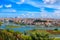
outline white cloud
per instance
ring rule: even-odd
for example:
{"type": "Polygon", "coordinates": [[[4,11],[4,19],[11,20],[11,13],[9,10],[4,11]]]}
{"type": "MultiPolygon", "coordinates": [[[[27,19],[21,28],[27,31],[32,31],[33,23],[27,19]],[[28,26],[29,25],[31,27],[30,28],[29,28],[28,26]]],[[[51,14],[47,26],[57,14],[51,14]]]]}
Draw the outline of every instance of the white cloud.
{"type": "Polygon", "coordinates": [[[2,6],[4,5],[0,5],[0,8],[4,7],[2,6]]]}
{"type": "Polygon", "coordinates": [[[60,9],[60,6],[58,5],[43,5],[48,8],[60,9]]]}
{"type": "Polygon", "coordinates": [[[20,17],[25,18],[33,18],[34,15],[31,13],[26,12],[28,13],[24,14],[22,13],[20,16],[20,17]]]}
{"type": "Polygon", "coordinates": [[[46,3],[47,4],[44,3],[44,7],[52,8],[56,9],[60,9],[60,1],[58,0],[44,0],[44,2],[47,2],[47,1],[51,3],[52,4],[46,3]]]}
{"type": "Polygon", "coordinates": [[[16,12],[17,11],[13,9],[12,12],[16,12]]]}
{"type": "Polygon", "coordinates": [[[40,12],[36,12],[24,11],[20,11],[21,15],[19,16],[22,18],[34,18],[38,16],[40,12]],[[22,14],[22,12],[23,12],[23,13],[22,14]]]}
{"type": "Polygon", "coordinates": [[[39,12],[32,12],[26,11],[31,14],[32,13],[41,13],[39,12]]]}
{"type": "Polygon", "coordinates": [[[21,0],[20,2],[16,2],[16,4],[20,4],[24,3],[25,0],[21,0]]]}
{"type": "Polygon", "coordinates": [[[45,4],[54,4],[56,1],[57,0],[43,0],[45,4]]]}
{"type": "Polygon", "coordinates": [[[11,8],[12,6],[10,3],[9,5],[5,5],[6,8],[11,8]]]}
{"type": "Polygon", "coordinates": [[[47,13],[45,12],[41,12],[40,15],[42,18],[48,17],[47,13]]]}
{"type": "Polygon", "coordinates": [[[55,13],[54,11],[53,16],[60,17],[60,10],[55,10],[55,13]]]}
{"type": "Polygon", "coordinates": [[[16,12],[16,10],[12,9],[4,9],[3,11],[3,8],[0,12],[9,12],[7,13],[12,12],[16,12]]]}
{"type": "Polygon", "coordinates": [[[60,9],[58,10],[53,11],[55,12],[48,12],[44,10],[41,12],[40,11],[40,16],[43,18],[60,18],[60,9]]]}
{"type": "Polygon", "coordinates": [[[29,12],[25,15],[29,17],[27,18],[31,17],[29,18],[33,18],[35,16],[35,12],[29,12]]]}
{"type": "Polygon", "coordinates": [[[24,17],[26,15],[24,14],[19,15],[24,17]]]}
{"type": "Polygon", "coordinates": [[[31,14],[27,12],[26,15],[30,15],[31,14]]]}
{"type": "Polygon", "coordinates": [[[27,0],[24,2],[35,7],[41,8],[43,5],[41,5],[41,3],[36,2],[29,0],[27,0]]]}
{"type": "Polygon", "coordinates": [[[31,14],[31,16],[34,16],[34,14],[31,14]]]}
{"type": "Polygon", "coordinates": [[[60,9],[60,4],[59,6],[60,1],[58,0],[42,0],[45,2],[43,3],[44,2],[40,3],[29,0],[26,0],[26,2],[24,2],[35,7],[40,8],[48,7],[49,8],[60,9]],[[47,3],[46,4],[46,2],[47,2],[47,3]],[[50,4],[49,5],[49,3],[50,3],[50,4]]]}

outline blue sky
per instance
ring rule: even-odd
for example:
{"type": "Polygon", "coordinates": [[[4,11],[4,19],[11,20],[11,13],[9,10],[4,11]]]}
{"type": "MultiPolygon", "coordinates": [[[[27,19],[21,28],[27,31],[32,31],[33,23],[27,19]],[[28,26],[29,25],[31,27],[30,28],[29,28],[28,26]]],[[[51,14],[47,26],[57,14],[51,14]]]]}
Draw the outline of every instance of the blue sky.
{"type": "Polygon", "coordinates": [[[60,19],[60,0],[0,0],[0,17],[15,17],[28,18],[56,18],[60,19]]]}

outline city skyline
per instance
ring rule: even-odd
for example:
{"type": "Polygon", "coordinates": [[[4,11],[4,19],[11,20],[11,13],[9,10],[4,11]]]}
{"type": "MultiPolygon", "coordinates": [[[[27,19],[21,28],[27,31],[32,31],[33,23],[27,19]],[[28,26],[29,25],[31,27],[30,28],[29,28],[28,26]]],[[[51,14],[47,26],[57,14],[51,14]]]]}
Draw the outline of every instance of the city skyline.
{"type": "Polygon", "coordinates": [[[0,0],[0,17],[15,17],[28,18],[56,18],[60,19],[60,0],[0,0]]]}

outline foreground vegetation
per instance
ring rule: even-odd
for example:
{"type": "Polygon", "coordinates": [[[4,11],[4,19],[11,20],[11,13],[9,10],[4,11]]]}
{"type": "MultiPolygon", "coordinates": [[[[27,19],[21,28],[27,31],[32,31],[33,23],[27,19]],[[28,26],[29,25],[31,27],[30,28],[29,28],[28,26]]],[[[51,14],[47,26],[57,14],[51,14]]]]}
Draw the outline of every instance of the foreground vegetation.
{"type": "Polygon", "coordinates": [[[11,25],[6,25],[6,28],[19,28],[21,26],[11,25]]]}
{"type": "MultiPolygon", "coordinates": [[[[58,30],[57,28],[53,30],[34,30],[36,29],[28,31],[21,33],[23,32],[18,32],[11,30],[5,29],[1,30],[3,29],[0,29],[0,40],[60,40],[60,38],[56,38],[52,35],[55,35],[60,34],[60,30],[58,30]]],[[[21,26],[11,25],[6,25],[6,28],[18,28],[22,26],[26,26],[26,24],[20,24],[22,23],[18,24],[21,26]]],[[[4,23],[0,22],[1,25],[4,23]]]]}
{"type": "Polygon", "coordinates": [[[55,37],[53,37],[52,34],[49,33],[49,32],[42,30],[33,30],[22,33],[20,32],[15,32],[12,30],[4,30],[0,29],[0,40],[55,40],[55,37]],[[50,37],[51,35],[52,37],[50,37]]]}
{"type": "Polygon", "coordinates": [[[0,22],[0,27],[3,23],[4,22],[0,22]]]}

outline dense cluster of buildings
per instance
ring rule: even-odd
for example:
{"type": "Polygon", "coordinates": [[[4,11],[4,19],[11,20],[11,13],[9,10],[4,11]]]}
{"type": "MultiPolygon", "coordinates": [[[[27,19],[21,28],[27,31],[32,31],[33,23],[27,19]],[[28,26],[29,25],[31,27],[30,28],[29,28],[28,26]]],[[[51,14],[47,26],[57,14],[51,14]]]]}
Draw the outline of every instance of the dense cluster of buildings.
{"type": "Polygon", "coordinates": [[[5,23],[8,22],[13,22],[18,23],[22,23],[30,25],[45,25],[45,26],[49,25],[60,26],[60,19],[56,19],[46,18],[37,19],[31,18],[0,18],[0,21],[5,23]]]}

